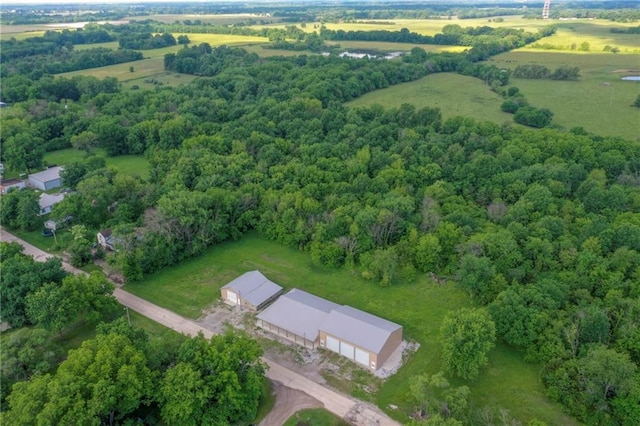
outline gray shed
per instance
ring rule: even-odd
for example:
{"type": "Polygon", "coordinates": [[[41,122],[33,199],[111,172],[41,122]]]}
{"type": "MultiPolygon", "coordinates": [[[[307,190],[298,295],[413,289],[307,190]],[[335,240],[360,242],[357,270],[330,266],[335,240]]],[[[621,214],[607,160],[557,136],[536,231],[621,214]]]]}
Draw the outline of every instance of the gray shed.
{"type": "Polygon", "coordinates": [[[272,305],[257,315],[257,326],[306,347],[314,348],[318,345],[319,327],[332,310],[340,307],[340,305],[298,289],[293,289],[279,298],[272,305]]]}
{"type": "Polygon", "coordinates": [[[56,188],[62,186],[62,180],[60,174],[64,167],[56,166],[43,171],[29,175],[28,180],[30,185],[35,188],[45,191],[56,188]]]}
{"type": "Polygon", "coordinates": [[[319,327],[319,334],[320,346],[340,354],[356,362],[373,370],[380,368],[389,357],[400,345],[402,341],[402,326],[371,314],[345,305],[332,310],[319,327]]]}
{"type": "Polygon", "coordinates": [[[269,280],[259,271],[256,270],[245,273],[232,281],[221,288],[221,296],[224,302],[231,305],[239,305],[248,309],[254,310],[258,310],[262,308],[279,296],[282,292],[283,288],[269,280]]]}

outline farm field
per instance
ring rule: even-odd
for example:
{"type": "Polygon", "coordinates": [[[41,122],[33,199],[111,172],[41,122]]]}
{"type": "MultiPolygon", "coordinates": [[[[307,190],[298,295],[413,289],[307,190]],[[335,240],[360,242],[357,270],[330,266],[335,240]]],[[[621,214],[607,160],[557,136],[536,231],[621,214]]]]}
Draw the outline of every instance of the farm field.
{"type": "MultiPolygon", "coordinates": [[[[168,53],[175,53],[184,47],[177,45],[159,49],[142,50],[145,59],[119,64],[59,74],[57,75],[69,78],[78,75],[90,75],[102,79],[106,77],[115,77],[122,82],[125,88],[136,86],[140,88],[152,88],[156,85],[176,85],[192,81],[197,76],[164,71],[164,55],[168,53]],[[131,72],[130,67],[135,69],[131,72]]],[[[268,42],[267,38],[261,37],[209,34],[197,34],[185,34],[191,39],[191,45],[201,44],[205,42],[215,47],[223,45],[232,46],[242,46],[246,44],[259,44],[268,42]]],[[[104,47],[117,49],[117,42],[102,43],[78,46],[79,50],[97,47],[104,47]]],[[[257,49],[256,54],[260,51],[268,51],[265,49],[257,49]]],[[[182,35],[176,32],[175,37],[182,35]]]]}
{"type": "MultiPolygon", "coordinates": [[[[608,21],[598,20],[591,21],[553,21],[557,28],[557,33],[538,42],[541,44],[548,44],[562,50],[579,50],[580,46],[583,42],[589,43],[589,51],[582,53],[594,52],[592,53],[603,52],[604,46],[616,47],[620,49],[619,54],[636,54],[640,53],[640,34],[627,34],[611,33],[610,28],[625,28],[631,25],[608,21]]],[[[539,50],[531,46],[528,46],[523,50],[539,50]]]]}
{"type": "Polygon", "coordinates": [[[350,106],[366,106],[374,104],[380,104],[386,108],[397,107],[404,103],[414,104],[416,108],[427,107],[440,107],[444,119],[460,115],[471,117],[478,120],[489,120],[501,124],[505,122],[513,122],[511,115],[501,111],[500,106],[505,99],[493,92],[479,79],[454,73],[440,73],[427,76],[412,82],[400,84],[368,93],[346,104],[350,106]]]}
{"type": "Polygon", "coordinates": [[[532,105],[550,109],[554,114],[553,123],[568,129],[580,126],[591,132],[605,136],[618,136],[634,140],[640,136],[640,109],[631,106],[640,92],[640,82],[624,81],[620,78],[627,75],[640,75],[640,56],[605,53],[596,53],[580,54],[564,52],[531,52],[524,49],[495,56],[490,61],[499,67],[513,70],[520,64],[535,64],[544,65],[553,70],[562,65],[579,66],[581,76],[578,81],[563,81],[520,79],[511,78],[510,86],[517,86],[532,105]]]}
{"type": "Polygon", "coordinates": [[[358,49],[377,50],[385,52],[400,51],[409,52],[415,47],[421,48],[428,52],[436,53],[443,52],[461,52],[469,48],[467,47],[461,46],[430,45],[387,42],[363,41],[337,41],[335,42],[328,42],[327,45],[332,46],[338,45],[345,49],[358,49]]]}
{"type": "MultiPolygon", "coordinates": [[[[406,337],[420,342],[421,348],[400,371],[382,385],[375,397],[379,407],[386,408],[391,404],[409,409],[408,382],[410,377],[424,373],[433,374],[441,369],[440,346],[437,338],[442,318],[450,310],[472,305],[467,295],[450,284],[437,286],[423,277],[410,284],[399,284],[384,288],[375,283],[361,279],[356,272],[345,269],[335,270],[315,267],[312,263],[309,255],[265,239],[255,233],[248,233],[238,241],[226,243],[212,248],[200,256],[146,278],[140,282],[126,284],[126,290],[190,318],[198,318],[203,310],[220,298],[219,288],[246,271],[258,269],[271,279],[287,289],[297,287],[342,304],[348,304],[404,325],[406,337]]],[[[490,364],[477,381],[472,383],[471,401],[476,404],[487,404],[496,410],[506,407],[514,417],[527,421],[534,417],[552,424],[573,425],[572,421],[544,396],[544,390],[539,378],[537,366],[524,363],[520,354],[500,344],[490,355],[490,364]]]]}

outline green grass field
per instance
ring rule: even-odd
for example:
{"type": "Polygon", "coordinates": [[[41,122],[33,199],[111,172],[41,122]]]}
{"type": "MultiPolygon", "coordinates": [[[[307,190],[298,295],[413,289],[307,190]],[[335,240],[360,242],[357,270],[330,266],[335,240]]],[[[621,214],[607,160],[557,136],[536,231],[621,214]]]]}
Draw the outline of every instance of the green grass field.
{"type": "Polygon", "coordinates": [[[563,81],[520,79],[511,78],[511,85],[516,86],[534,106],[548,108],[555,113],[553,123],[568,129],[579,126],[591,132],[605,136],[618,136],[637,141],[640,136],[640,109],[631,106],[640,92],[640,82],[624,81],[620,78],[629,74],[640,75],[640,56],[605,53],[576,54],[565,52],[534,52],[521,50],[498,55],[489,61],[502,68],[514,69],[520,64],[542,64],[553,70],[562,65],[578,66],[582,72],[579,81],[563,81]],[[624,72],[629,70],[636,72],[624,72]]]}
{"type": "Polygon", "coordinates": [[[319,408],[317,409],[306,409],[297,412],[286,421],[283,426],[299,426],[297,425],[306,426],[348,426],[349,424],[331,413],[324,409],[319,408]]]}
{"type": "Polygon", "coordinates": [[[436,53],[443,52],[461,52],[469,48],[464,46],[429,45],[387,42],[363,41],[339,41],[326,43],[330,46],[334,46],[338,45],[342,48],[347,49],[361,49],[376,50],[386,52],[401,51],[408,52],[415,47],[421,48],[428,52],[436,53]]]}
{"type": "MultiPolygon", "coordinates": [[[[149,176],[150,165],[144,156],[127,155],[114,157],[108,157],[103,149],[96,149],[93,154],[104,156],[107,165],[116,168],[121,173],[133,176],[139,176],[145,179],[149,176]]],[[[86,155],[86,153],[73,148],[70,148],[46,153],[44,159],[46,164],[53,165],[62,165],[76,161],[81,161],[86,155]]]]}
{"type": "MultiPolygon", "coordinates": [[[[259,269],[270,279],[288,289],[297,287],[341,304],[347,304],[403,325],[406,338],[418,341],[421,345],[420,349],[398,373],[383,383],[374,399],[382,409],[388,409],[390,403],[408,410],[410,404],[407,398],[409,378],[417,374],[438,372],[441,368],[438,334],[442,318],[449,310],[472,305],[467,295],[452,285],[436,285],[423,277],[410,284],[399,284],[384,288],[375,283],[361,279],[357,273],[346,269],[334,270],[314,266],[308,254],[267,240],[254,233],[248,233],[240,241],[226,243],[212,248],[200,256],[146,278],[142,282],[126,284],[126,290],[189,318],[198,318],[204,309],[220,300],[219,288],[246,271],[259,269]]],[[[469,384],[472,389],[471,399],[474,404],[507,409],[517,418],[526,422],[534,417],[552,424],[572,425],[576,424],[545,397],[537,366],[524,363],[520,354],[500,344],[492,353],[490,364],[477,381],[469,384]]],[[[396,411],[388,412],[402,421],[408,420],[396,411]]]]}
{"type": "Polygon", "coordinates": [[[417,108],[426,107],[436,107],[440,108],[444,119],[460,115],[472,117],[479,120],[489,120],[500,124],[504,122],[512,122],[512,116],[499,110],[504,98],[491,91],[484,82],[478,79],[453,73],[441,73],[429,75],[413,82],[405,83],[368,93],[346,104],[350,106],[366,106],[374,104],[380,104],[387,108],[398,107],[404,103],[414,104],[417,108]]]}

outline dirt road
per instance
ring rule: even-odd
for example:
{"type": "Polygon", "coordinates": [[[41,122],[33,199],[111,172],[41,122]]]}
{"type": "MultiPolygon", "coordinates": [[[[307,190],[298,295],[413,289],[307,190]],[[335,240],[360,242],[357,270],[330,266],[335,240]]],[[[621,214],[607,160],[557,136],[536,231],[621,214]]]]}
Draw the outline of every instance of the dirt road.
{"type": "MultiPolygon", "coordinates": [[[[325,387],[266,358],[262,359],[269,367],[265,375],[271,380],[281,383],[287,387],[301,391],[318,400],[329,411],[357,425],[369,426],[371,425],[394,426],[399,424],[368,404],[343,395],[325,387]]],[[[214,333],[200,325],[173,312],[153,304],[128,292],[116,287],[114,295],[121,304],[165,326],[178,332],[193,336],[200,332],[209,339],[214,333]]],[[[0,241],[17,241],[25,247],[25,253],[34,256],[35,260],[43,261],[52,256],[14,236],[0,227],[0,241]]],[[[73,273],[85,273],[63,262],[65,269],[73,273]]]]}

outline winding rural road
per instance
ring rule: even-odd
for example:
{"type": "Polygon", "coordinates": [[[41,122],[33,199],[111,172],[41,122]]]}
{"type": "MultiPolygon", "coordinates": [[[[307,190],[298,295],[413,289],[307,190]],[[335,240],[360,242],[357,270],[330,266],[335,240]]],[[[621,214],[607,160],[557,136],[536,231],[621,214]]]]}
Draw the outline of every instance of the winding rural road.
{"type": "MultiPolygon", "coordinates": [[[[338,393],[319,384],[293,371],[282,366],[267,358],[262,359],[269,367],[265,375],[273,381],[277,381],[290,388],[299,390],[320,401],[328,411],[356,425],[369,426],[395,426],[400,424],[368,404],[338,393]]],[[[214,333],[196,323],[173,312],[158,306],[121,289],[116,287],[114,295],[121,304],[175,331],[192,336],[202,332],[205,337],[210,338],[214,333]]],[[[16,237],[0,227],[0,241],[7,242],[14,241],[19,243],[25,247],[24,253],[32,256],[40,262],[54,256],[16,237]]],[[[80,274],[86,273],[63,261],[63,266],[68,272],[80,274]]]]}

